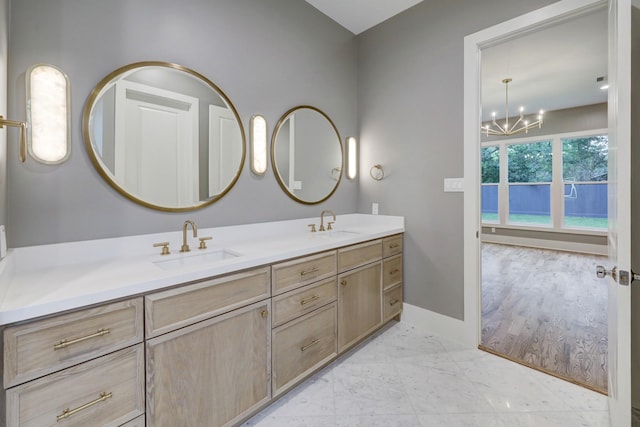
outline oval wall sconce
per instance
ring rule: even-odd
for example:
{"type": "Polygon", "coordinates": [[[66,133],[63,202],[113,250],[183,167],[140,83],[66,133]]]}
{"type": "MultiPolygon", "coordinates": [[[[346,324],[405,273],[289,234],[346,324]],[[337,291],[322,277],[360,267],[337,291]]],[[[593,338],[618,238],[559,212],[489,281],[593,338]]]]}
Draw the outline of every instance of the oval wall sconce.
{"type": "Polygon", "coordinates": [[[370,174],[373,179],[377,181],[379,181],[383,180],[385,175],[383,167],[379,164],[376,164],[372,166],[370,170],[370,174]]]}
{"type": "Polygon", "coordinates": [[[250,127],[251,137],[251,169],[253,173],[260,176],[265,174],[267,167],[267,126],[266,119],[260,115],[254,115],[251,119],[250,127]]]}
{"type": "Polygon", "coordinates": [[[28,69],[26,75],[26,121],[17,121],[5,119],[0,115],[0,129],[5,126],[20,127],[19,156],[21,163],[26,161],[27,152],[36,161],[46,164],[58,164],[67,160],[70,154],[70,115],[69,111],[70,99],[70,86],[68,76],[61,70],[55,66],[43,64],[35,64],[28,69]]]}
{"type": "Polygon", "coordinates": [[[347,143],[347,179],[354,179],[357,175],[357,140],[353,137],[347,137],[346,141],[347,143]]]}
{"type": "Polygon", "coordinates": [[[61,70],[55,66],[44,64],[36,64],[28,69],[26,78],[27,136],[27,142],[29,154],[36,161],[46,164],[58,164],[67,160],[70,154],[70,86],[68,76],[61,70]]]}

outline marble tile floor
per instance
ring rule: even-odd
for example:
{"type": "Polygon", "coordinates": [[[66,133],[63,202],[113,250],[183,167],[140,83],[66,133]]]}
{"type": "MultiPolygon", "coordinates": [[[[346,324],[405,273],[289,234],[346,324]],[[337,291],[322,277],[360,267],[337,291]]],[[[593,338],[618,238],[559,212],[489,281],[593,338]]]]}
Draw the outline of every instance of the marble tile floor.
{"type": "Polygon", "coordinates": [[[421,427],[432,426],[461,427],[605,427],[609,426],[606,396],[531,369],[479,350],[468,350],[446,339],[427,334],[414,327],[401,322],[393,322],[372,337],[303,383],[279,400],[246,422],[243,426],[276,427],[421,427]]]}

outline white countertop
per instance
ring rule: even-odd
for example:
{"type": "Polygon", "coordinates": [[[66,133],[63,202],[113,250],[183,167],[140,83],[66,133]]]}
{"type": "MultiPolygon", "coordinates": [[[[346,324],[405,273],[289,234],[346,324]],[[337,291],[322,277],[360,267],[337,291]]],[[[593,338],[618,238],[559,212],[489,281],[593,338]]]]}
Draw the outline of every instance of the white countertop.
{"type": "Polygon", "coordinates": [[[334,225],[335,235],[331,231],[311,233],[306,225],[319,222],[318,217],[293,220],[203,229],[198,229],[198,237],[212,236],[213,240],[207,241],[208,249],[198,250],[198,240],[193,238],[190,227],[187,234],[191,252],[179,253],[182,238],[181,223],[175,227],[181,231],[9,249],[7,256],[0,263],[0,326],[89,305],[154,291],[178,284],[241,270],[404,232],[404,217],[356,214],[338,215],[334,225]],[[160,268],[156,262],[188,257],[195,257],[222,249],[232,251],[240,256],[217,261],[171,269],[160,268]],[[170,241],[171,255],[160,256],[160,248],[153,248],[152,243],[170,241]]]}

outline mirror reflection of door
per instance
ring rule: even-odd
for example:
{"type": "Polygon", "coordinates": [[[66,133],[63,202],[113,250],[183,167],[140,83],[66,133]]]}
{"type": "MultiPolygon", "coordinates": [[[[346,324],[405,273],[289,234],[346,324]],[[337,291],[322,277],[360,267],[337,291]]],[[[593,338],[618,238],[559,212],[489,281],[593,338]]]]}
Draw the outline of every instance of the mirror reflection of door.
{"type": "Polygon", "coordinates": [[[115,124],[114,171],[115,179],[127,188],[137,197],[157,205],[173,206],[194,205],[198,200],[198,99],[193,97],[124,80],[115,84],[115,124]]]}
{"type": "Polygon", "coordinates": [[[209,105],[209,178],[209,197],[214,197],[227,187],[237,172],[237,166],[241,160],[242,152],[238,147],[238,145],[225,143],[225,141],[240,141],[242,137],[234,115],[232,110],[226,107],[221,107],[214,105],[209,105]]]}
{"type": "Polygon", "coordinates": [[[595,266],[606,262],[607,248],[608,151],[607,90],[602,88],[607,79],[607,10],[603,8],[495,44],[482,50],[482,106],[483,126],[506,128],[507,117],[511,127],[518,122],[520,106],[524,107],[524,120],[536,121],[538,109],[545,110],[542,125],[516,134],[497,136],[483,135],[481,152],[482,248],[482,349],[606,394],[608,377],[607,287],[594,276],[595,266]],[[504,79],[511,79],[507,89],[504,79]]]}

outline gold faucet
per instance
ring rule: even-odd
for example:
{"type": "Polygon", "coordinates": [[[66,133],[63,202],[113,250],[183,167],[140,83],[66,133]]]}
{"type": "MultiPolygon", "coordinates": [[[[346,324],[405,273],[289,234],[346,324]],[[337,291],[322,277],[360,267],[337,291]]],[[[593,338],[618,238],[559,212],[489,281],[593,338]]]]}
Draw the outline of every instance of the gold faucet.
{"type": "Polygon", "coordinates": [[[325,231],[324,222],[324,215],[327,214],[331,214],[333,217],[333,222],[329,222],[328,225],[328,230],[332,230],[331,224],[336,221],[336,217],[335,213],[331,210],[323,210],[321,214],[321,222],[320,226],[319,231],[325,231]]]}
{"type": "Polygon", "coordinates": [[[189,252],[190,250],[189,246],[187,243],[187,231],[188,225],[191,225],[193,230],[193,237],[196,238],[197,236],[197,228],[195,222],[191,220],[186,220],[183,225],[183,244],[182,244],[180,252],[189,252]]]}

